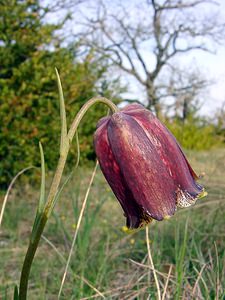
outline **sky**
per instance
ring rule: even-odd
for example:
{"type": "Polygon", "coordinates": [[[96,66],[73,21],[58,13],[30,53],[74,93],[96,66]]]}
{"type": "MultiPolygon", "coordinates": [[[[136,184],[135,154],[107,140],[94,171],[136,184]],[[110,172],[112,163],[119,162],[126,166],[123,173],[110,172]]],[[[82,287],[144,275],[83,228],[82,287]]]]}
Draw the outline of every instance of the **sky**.
{"type": "MultiPolygon", "coordinates": [[[[215,114],[215,112],[223,106],[223,103],[225,108],[225,40],[221,42],[221,46],[217,46],[214,54],[209,53],[200,51],[194,51],[187,55],[184,55],[179,58],[179,66],[185,66],[189,64],[197,67],[206,79],[208,79],[213,82],[201,95],[200,98],[202,104],[201,106],[200,113],[204,115],[211,116],[215,114]]],[[[124,81],[128,83],[130,93],[127,93],[126,95],[128,98],[131,94],[133,98],[143,98],[143,92],[140,86],[131,77],[127,78],[124,75],[124,81]]],[[[225,0],[216,0],[220,11],[220,16],[222,20],[225,20],[225,0]]],[[[85,9],[85,13],[90,14],[88,5],[91,6],[91,5],[95,6],[96,2],[95,0],[90,0],[87,5],[85,9]]],[[[106,2],[109,0],[103,0],[112,7],[117,4],[118,0],[110,0],[110,2],[106,2]]],[[[136,0],[124,0],[123,2],[131,7],[136,0]]],[[[212,8],[204,3],[204,8],[206,11],[212,8]]],[[[141,1],[137,3],[142,3],[141,1]]],[[[54,17],[58,18],[57,16],[54,17]]]]}
{"type": "MultiPolygon", "coordinates": [[[[202,105],[201,112],[202,113],[209,116],[215,112],[223,106],[225,107],[225,40],[221,41],[221,46],[218,46],[216,53],[214,54],[200,52],[196,52],[192,54],[192,58],[197,64],[203,73],[207,78],[211,78],[215,83],[210,86],[207,91],[205,104],[202,105]]],[[[225,21],[225,0],[216,0],[220,8],[220,15],[221,19],[225,21]]]]}
{"type": "MultiPolygon", "coordinates": [[[[193,59],[195,59],[202,70],[203,74],[204,74],[216,82],[209,87],[208,88],[208,96],[206,100],[205,104],[202,105],[201,112],[206,115],[213,113],[224,105],[225,107],[225,47],[218,47],[217,53],[213,55],[206,53],[197,54],[193,55],[193,59]]],[[[225,12],[225,5],[224,10],[225,12]]]]}
{"type": "MultiPolygon", "coordinates": [[[[179,57],[179,66],[185,66],[189,64],[196,66],[198,70],[202,73],[205,78],[210,80],[211,83],[207,88],[200,96],[201,106],[199,113],[202,115],[210,116],[214,116],[217,111],[223,107],[225,108],[225,41],[221,41],[221,46],[216,46],[216,50],[214,54],[201,51],[194,51],[184,56],[179,57]]],[[[132,79],[129,79],[131,83],[130,85],[131,93],[126,95],[133,95],[133,97],[137,97],[142,94],[140,86],[136,85],[132,79]]],[[[220,16],[222,20],[225,20],[225,0],[216,0],[220,8],[220,16]]],[[[207,4],[205,9],[208,9],[207,4]]]]}

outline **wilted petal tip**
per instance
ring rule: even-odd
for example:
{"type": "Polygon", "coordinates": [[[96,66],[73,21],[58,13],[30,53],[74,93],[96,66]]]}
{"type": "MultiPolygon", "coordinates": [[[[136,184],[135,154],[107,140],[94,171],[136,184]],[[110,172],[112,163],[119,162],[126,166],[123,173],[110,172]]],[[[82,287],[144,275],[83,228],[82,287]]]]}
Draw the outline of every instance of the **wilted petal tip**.
{"type": "Polygon", "coordinates": [[[196,195],[195,196],[190,194],[188,191],[184,191],[179,188],[178,188],[176,192],[177,207],[183,208],[188,207],[195,204],[197,200],[206,196],[207,194],[207,193],[202,187],[202,190],[196,195]]]}

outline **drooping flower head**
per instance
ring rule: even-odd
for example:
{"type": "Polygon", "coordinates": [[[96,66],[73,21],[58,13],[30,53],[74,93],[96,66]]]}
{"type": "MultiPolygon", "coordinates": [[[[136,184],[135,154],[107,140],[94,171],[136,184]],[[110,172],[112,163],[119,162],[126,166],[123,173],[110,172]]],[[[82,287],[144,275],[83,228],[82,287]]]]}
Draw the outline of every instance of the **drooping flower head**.
{"type": "Polygon", "coordinates": [[[102,118],[98,123],[94,138],[95,151],[102,171],[105,177],[122,207],[127,219],[127,227],[132,228],[137,228],[149,223],[153,218],[159,221],[171,217],[175,212],[177,207],[187,207],[195,203],[196,199],[204,195],[204,189],[195,181],[198,177],[191,167],[175,138],[161,122],[148,110],[141,105],[137,104],[133,104],[125,107],[125,108],[109,117],[102,118]]]}

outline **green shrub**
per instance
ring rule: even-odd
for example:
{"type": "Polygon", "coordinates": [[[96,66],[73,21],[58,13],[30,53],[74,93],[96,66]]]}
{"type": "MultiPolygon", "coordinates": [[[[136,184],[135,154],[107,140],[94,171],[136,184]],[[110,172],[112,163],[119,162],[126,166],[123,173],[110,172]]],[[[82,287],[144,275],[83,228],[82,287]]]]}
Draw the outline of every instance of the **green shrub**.
{"type": "MultiPolygon", "coordinates": [[[[22,169],[30,165],[40,165],[40,159],[38,141],[42,142],[44,147],[46,162],[48,169],[54,169],[58,156],[58,148],[60,132],[59,107],[57,83],[54,67],[58,68],[63,85],[68,121],[72,119],[83,104],[90,98],[104,90],[106,96],[110,96],[110,87],[104,83],[104,87],[101,86],[100,78],[104,78],[104,74],[107,69],[104,63],[96,60],[90,52],[82,60],[76,56],[77,47],[73,45],[67,48],[63,47],[60,39],[56,35],[56,31],[61,25],[47,25],[42,23],[42,11],[37,0],[27,1],[6,0],[0,3],[0,10],[4,17],[0,19],[0,141],[0,188],[6,188],[13,177],[22,169]]],[[[107,112],[106,107],[102,106],[97,109],[93,108],[88,114],[81,129],[80,140],[82,151],[81,159],[85,160],[93,157],[92,136],[97,120],[107,112]]],[[[69,159],[74,159],[74,152],[69,159]]]]}
{"type": "Polygon", "coordinates": [[[174,119],[168,119],[164,122],[169,129],[174,135],[182,146],[187,149],[194,150],[206,150],[218,147],[222,145],[222,137],[217,133],[217,129],[215,125],[208,122],[203,118],[199,118],[190,116],[184,122],[178,118],[174,119]]]}

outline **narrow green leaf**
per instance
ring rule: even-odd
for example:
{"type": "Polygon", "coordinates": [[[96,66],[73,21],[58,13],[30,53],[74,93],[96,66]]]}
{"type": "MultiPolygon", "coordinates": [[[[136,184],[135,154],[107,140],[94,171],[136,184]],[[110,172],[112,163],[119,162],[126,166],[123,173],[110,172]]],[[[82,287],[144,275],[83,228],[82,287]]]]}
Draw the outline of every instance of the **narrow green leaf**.
{"type": "Polygon", "coordinates": [[[63,152],[63,148],[65,144],[66,142],[67,144],[67,125],[66,116],[65,105],[63,93],[60,77],[57,69],[55,68],[57,79],[59,93],[60,107],[61,126],[61,137],[60,150],[60,154],[64,153],[63,152]]]}
{"type": "Polygon", "coordinates": [[[38,212],[41,213],[43,209],[45,201],[45,162],[43,148],[41,142],[39,142],[40,153],[41,157],[41,179],[40,196],[38,208],[38,212]]]}
{"type": "Polygon", "coordinates": [[[78,131],[77,130],[75,136],[76,138],[77,153],[77,160],[75,165],[75,169],[78,167],[80,158],[80,151],[79,142],[78,131]]]}
{"type": "Polygon", "coordinates": [[[19,296],[18,289],[17,285],[15,285],[14,290],[14,295],[13,300],[19,300],[19,296]]]}
{"type": "Polygon", "coordinates": [[[41,142],[39,142],[39,146],[41,159],[41,181],[40,192],[40,196],[35,218],[32,230],[31,237],[31,241],[33,242],[35,238],[39,223],[41,219],[41,218],[45,203],[45,164],[44,153],[43,148],[41,142]]]}
{"type": "Polygon", "coordinates": [[[32,243],[34,242],[35,238],[39,223],[41,218],[41,213],[40,215],[39,211],[37,211],[36,214],[32,229],[31,235],[30,239],[32,243]]]}
{"type": "Polygon", "coordinates": [[[55,196],[54,200],[51,207],[48,212],[47,214],[47,218],[49,218],[50,214],[51,216],[52,210],[53,210],[55,205],[61,194],[66,185],[69,181],[71,178],[73,174],[73,170],[66,179],[64,183],[62,184],[61,188],[60,188],[55,196]]]}

